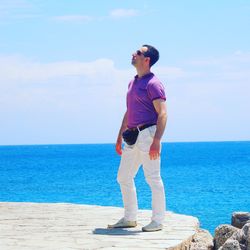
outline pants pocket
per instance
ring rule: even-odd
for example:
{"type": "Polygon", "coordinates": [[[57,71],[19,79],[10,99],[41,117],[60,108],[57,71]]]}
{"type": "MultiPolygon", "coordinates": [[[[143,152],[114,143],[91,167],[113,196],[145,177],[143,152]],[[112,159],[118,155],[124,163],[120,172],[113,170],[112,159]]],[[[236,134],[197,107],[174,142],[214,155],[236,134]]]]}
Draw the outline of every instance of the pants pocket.
{"type": "Polygon", "coordinates": [[[156,125],[149,127],[148,130],[151,137],[154,138],[156,130],[156,125]]]}
{"type": "Polygon", "coordinates": [[[144,152],[149,152],[150,147],[153,141],[153,136],[151,136],[151,133],[150,133],[148,128],[140,132],[138,140],[138,145],[137,143],[139,150],[140,150],[144,152]]]}

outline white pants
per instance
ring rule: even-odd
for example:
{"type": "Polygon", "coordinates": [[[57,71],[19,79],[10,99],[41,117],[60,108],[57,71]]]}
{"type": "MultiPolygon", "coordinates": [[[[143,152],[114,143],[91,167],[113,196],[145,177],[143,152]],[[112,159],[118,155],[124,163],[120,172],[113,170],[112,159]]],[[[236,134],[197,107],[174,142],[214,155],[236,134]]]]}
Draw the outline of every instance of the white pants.
{"type": "Polygon", "coordinates": [[[163,223],[165,214],[165,195],[164,188],[160,173],[160,157],[156,160],[150,160],[149,155],[149,150],[153,140],[154,135],[156,130],[156,126],[152,126],[148,128],[140,131],[136,142],[134,145],[130,146],[125,143],[121,158],[117,179],[118,183],[120,184],[125,212],[124,217],[126,220],[133,221],[137,220],[137,214],[138,206],[137,199],[136,190],[134,182],[134,178],[138,171],[141,164],[143,166],[144,176],[151,189],[152,195],[152,217],[151,219],[161,224],[163,223]]]}

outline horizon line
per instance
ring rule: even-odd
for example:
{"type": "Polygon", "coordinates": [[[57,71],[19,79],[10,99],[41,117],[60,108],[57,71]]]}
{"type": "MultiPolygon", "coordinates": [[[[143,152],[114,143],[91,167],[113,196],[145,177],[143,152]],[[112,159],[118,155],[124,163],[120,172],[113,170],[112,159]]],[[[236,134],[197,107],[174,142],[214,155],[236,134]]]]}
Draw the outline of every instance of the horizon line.
{"type": "MultiPolygon", "coordinates": [[[[0,147],[4,147],[19,146],[51,146],[76,145],[100,145],[111,144],[115,144],[115,142],[103,142],[101,143],[51,143],[45,144],[47,143],[29,144],[0,144],[0,147]]],[[[178,143],[217,143],[234,142],[250,142],[250,140],[216,140],[214,141],[163,141],[161,142],[165,144],[178,143]]]]}

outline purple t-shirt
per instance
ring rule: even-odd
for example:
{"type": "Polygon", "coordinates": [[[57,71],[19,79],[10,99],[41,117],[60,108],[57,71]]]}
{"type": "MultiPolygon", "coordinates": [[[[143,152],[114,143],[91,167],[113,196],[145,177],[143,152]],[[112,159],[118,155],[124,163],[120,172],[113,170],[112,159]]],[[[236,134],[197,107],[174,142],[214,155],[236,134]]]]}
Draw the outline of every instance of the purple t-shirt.
{"type": "Polygon", "coordinates": [[[127,95],[127,116],[128,128],[133,128],[139,125],[148,124],[156,124],[158,116],[156,111],[153,105],[153,100],[157,99],[161,99],[166,100],[164,88],[162,84],[152,72],[140,78],[137,76],[129,83],[127,95]]]}

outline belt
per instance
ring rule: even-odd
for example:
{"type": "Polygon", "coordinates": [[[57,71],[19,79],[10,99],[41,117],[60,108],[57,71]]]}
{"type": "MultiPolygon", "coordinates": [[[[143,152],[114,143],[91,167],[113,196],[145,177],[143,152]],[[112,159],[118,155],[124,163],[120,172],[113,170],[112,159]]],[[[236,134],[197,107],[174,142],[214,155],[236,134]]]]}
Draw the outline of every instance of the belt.
{"type": "Polygon", "coordinates": [[[149,127],[156,125],[157,124],[144,124],[144,125],[133,128],[129,128],[129,130],[135,131],[136,130],[141,131],[149,127]]]}

